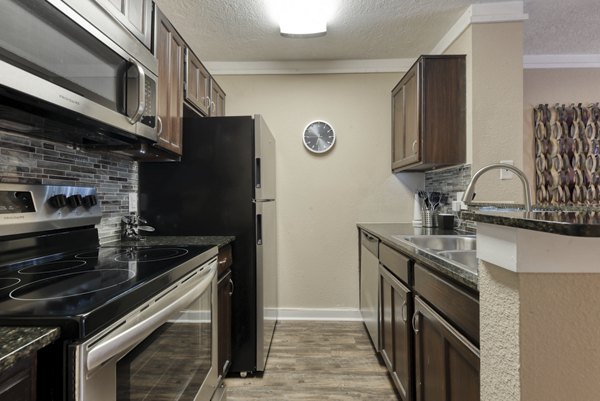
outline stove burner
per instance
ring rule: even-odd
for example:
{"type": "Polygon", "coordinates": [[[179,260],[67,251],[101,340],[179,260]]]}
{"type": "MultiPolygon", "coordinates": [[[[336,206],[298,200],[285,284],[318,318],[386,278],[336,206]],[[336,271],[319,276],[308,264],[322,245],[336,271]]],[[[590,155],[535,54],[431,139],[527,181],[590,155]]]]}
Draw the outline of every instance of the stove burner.
{"type": "Polygon", "coordinates": [[[182,256],[188,253],[188,250],[183,248],[158,248],[136,249],[132,248],[116,256],[115,260],[119,262],[136,262],[140,263],[145,262],[151,262],[171,259],[182,256]]]}
{"type": "Polygon", "coordinates": [[[88,262],[82,261],[55,261],[32,266],[22,269],[17,272],[20,274],[39,274],[52,273],[59,272],[67,270],[75,269],[79,267],[83,266],[88,262]]]}
{"type": "Polygon", "coordinates": [[[15,278],[0,278],[0,290],[3,290],[10,287],[15,285],[19,283],[22,280],[15,278]]]}
{"type": "Polygon", "coordinates": [[[107,269],[103,270],[70,273],[40,280],[21,286],[10,292],[9,296],[13,299],[27,301],[50,300],[79,296],[93,293],[113,287],[117,286],[134,278],[136,274],[135,270],[121,269],[107,269]]]}

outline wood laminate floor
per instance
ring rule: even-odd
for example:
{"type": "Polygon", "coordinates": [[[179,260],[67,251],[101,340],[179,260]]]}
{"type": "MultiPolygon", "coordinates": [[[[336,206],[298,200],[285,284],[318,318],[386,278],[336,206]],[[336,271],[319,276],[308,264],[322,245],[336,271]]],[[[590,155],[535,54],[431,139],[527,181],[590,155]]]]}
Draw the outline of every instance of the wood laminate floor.
{"type": "Polygon", "coordinates": [[[278,323],[275,333],[264,377],[230,378],[225,379],[228,401],[282,401],[286,400],[319,401],[327,400],[344,401],[350,400],[397,401],[397,397],[385,367],[379,363],[362,322],[326,322],[284,321],[278,323]]]}

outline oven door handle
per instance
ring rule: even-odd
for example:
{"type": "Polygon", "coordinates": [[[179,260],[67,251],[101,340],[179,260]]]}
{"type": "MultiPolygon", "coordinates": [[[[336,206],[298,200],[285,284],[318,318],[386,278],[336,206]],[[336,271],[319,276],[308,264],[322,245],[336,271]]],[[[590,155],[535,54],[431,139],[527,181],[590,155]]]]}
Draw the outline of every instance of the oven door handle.
{"type": "Polygon", "coordinates": [[[87,351],[86,365],[89,372],[114,357],[128,350],[142,341],[152,332],[166,322],[172,314],[179,309],[188,305],[196,298],[205,292],[211,285],[216,274],[216,269],[217,265],[216,260],[211,263],[208,273],[204,275],[201,281],[184,294],[178,297],[178,291],[172,291],[156,303],[150,307],[155,309],[159,303],[163,303],[171,302],[161,307],[159,305],[159,311],[151,316],[120,333],[113,336],[107,336],[87,351]]]}

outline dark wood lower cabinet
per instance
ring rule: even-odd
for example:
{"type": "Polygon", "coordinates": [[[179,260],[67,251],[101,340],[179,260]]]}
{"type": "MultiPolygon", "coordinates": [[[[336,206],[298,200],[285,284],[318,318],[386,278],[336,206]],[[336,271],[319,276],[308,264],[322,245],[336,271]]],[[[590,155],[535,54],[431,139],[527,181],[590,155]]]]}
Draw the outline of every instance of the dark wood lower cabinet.
{"type": "Polygon", "coordinates": [[[36,394],[36,375],[37,359],[34,354],[32,357],[26,358],[18,362],[13,366],[0,374],[0,401],[32,401],[37,399],[36,394]]]}
{"type": "Polygon", "coordinates": [[[461,334],[442,317],[422,300],[419,296],[415,296],[413,322],[415,339],[416,401],[479,401],[480,393],[479,379],[480,365],[479,349],[461,334]]]}
{"type": "Polygon", "coordinates": [[[413,397],[412,340],[411,329],[409,320],[411,315],[412,307],[411,291],[404,285],[382,265],[379,265],[380,291],[381,301],[380,305],[381,321],[381,356],[391,374],[394,383],[403,401],[412,401],[413,397]]]}

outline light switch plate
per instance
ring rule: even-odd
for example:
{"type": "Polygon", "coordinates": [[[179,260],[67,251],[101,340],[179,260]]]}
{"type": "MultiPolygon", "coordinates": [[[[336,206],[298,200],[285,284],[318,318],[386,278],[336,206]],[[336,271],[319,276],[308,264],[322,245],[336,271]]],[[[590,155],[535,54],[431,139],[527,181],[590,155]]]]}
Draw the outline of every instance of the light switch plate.
{"type": "MultiPolygon", "coordinates": [[[[500,169],[500,180],[511,180],[513,179],[513,175],[512,171],[505,169],[500,169]]],[[[512,160],[501,160],[500,163],[512,165],[514,165],[514,161],[512,160]]]]}
{"type": "Polygon", "coordinates": [[[135,192],[131,192],[127,195],[129,195],[129,212],[132,213],[136,213],[138,210],[138,194],[135,192]]]}

